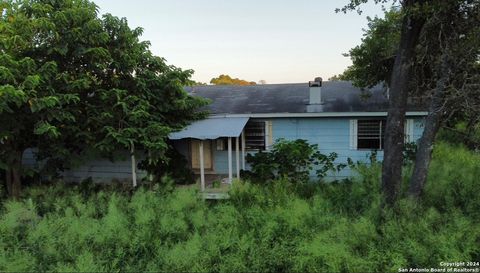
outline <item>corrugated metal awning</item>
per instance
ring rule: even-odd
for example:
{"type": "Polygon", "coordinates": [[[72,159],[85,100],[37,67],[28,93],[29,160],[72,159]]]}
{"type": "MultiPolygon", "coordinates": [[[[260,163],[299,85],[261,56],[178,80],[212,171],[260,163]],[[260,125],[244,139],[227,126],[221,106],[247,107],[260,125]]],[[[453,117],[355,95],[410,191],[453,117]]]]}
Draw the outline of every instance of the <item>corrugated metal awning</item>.
{"type": "Polygon", "coordinates": [[[238,137],[241,133],[247,122],[249,118],[247,117],[217,117],[213,118],[208,118],[203,120],[197,121],[191,124],[181,131],[170,134],[169,139],[175,140],[187,138],[204,139],[216,139],[222,137],[238,137]]]}

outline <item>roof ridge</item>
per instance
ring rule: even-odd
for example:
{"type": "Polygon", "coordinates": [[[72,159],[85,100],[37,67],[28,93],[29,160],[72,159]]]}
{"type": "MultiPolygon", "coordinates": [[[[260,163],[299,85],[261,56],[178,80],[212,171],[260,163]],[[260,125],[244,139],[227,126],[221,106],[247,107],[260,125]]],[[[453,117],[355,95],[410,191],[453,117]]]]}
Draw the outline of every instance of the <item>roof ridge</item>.
{"type": "MultiPolygon", "coordinates": [[[[245,88],[252,87],[270,86],[287,85],[308,85],[308,82],[296,82],[294,83],[270,83],[264,84],[244,85],[233,85],[235,84],[229,85],[216,85],[212,84],[204,85],[200,85],[186,86],[189,87],[207,87],[212,88],[219,87],[247,87],[245,88]]],[[[343,83],[353,83],[350,81],[341,80],[335,81],[330,81],[326,80],[328,81],[323,81],[323,83],[336,83],[334,82],[343,83]]]]}

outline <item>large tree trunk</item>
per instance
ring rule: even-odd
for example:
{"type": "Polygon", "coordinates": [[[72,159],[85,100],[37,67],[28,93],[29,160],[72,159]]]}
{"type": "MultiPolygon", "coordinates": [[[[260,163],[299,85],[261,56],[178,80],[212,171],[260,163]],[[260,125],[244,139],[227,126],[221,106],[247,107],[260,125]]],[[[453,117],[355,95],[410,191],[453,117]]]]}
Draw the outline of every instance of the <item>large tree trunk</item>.
{"type": "Polygon", "coordinates": [[[20,195],[21,191],[21,174],[22,160],[22,156],[23,152],[14,152],[12,159],[10,163],[6,172],[6,179],[7,189],[9,196],[17,199],[20,195]]]}
{"type": "Polygon", "coordinates": [[[411,197],[416,198],[420,197],[423,192],[427,177],[429,165],[430,165],[435,137],[439,129],[442,117],[445,90],[449,79],[449,66],[447,53],[444,53],[442,57],[440,77],[436,84],[429,108],[429,113],[426,119],[423,133],[421,138],[419,144],[416,156],[414,170],[410,182],[408,193],[411,197]]]}
{"type": "Polygon", "coordinates": [[[6,173],[5,171],[6,177],[6,184],[7,192],[10,196],[11,195],[12,187],[12,177],[10,168],[7,168],[6,173]]]}
{"type": "MultiPolygon", "coordinates": [[[[403,18],[400,45],[396,56],[392,73],[392,80],[390,90],[390,102],[387,119],[385,139],[384,158],[382,172],[382,190],[383,190],[386,204],[391,205],[395,202],[399,194],[402,178],[403,151],[404,145],[404,125],[407,100],[411,77],[412,67],[415,54],[415,48],[418,42],[419,36],[424,24],[424,19],[407,14],[403,18]]],[[[411,8],[417,1],[405,1],[404,8],[411,8]]]]}

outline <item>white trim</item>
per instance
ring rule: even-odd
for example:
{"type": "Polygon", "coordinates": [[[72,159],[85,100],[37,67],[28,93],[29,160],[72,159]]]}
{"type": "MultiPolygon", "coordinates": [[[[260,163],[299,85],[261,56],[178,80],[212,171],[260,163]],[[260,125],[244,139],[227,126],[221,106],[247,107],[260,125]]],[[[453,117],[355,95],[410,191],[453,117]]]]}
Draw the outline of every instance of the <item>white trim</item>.
{"type": "Polygon", "coordinates": [[[232,171],[232,138],[230,137],[228,137],[228,165],[229,173],[228,182],[231,183],[232,183],[233,178],[232,171]]]}
{"type": "Polygon", "coordinates": [[[353,150],[357,150],[358,142],[358,137],[357,139],[358,131],[358,120],[356,119],[351,119],[350,122],[350,149],[353,150]]]}
{"type": "Polygon", "coordinates": [[[134,189],[137,185],[137,181],[136,166],[135,151],[135,147],[133,142],[131,142],[131,147],[130,145],[131,151],[130,149],[131,155],[131,168],[132,182],[134,189]]]}
{"type": "Polygon", "coordinates": [[[245,131],[243,128],[241,135],[241,142],[242,144],[241,145],[242,149],[241,153],[242,151],[242,169],[245,170],[245,131]]]}
{"type": "Polygon", "coordinates": [[[204,162],[204,153],[203,140],[201,140],[199,144],[199,151],[200,169],[201,189],[202,192],[205,191],[205,179],[204,162]]]}
{"type": "Polygon", "coordinates": [[[405,128],[405,141],[406,143],[413,142],[414,138],[414,120],[412,119],[406,119],[405,128]]]}
{"type": "Polygon", "coordinates": [[[236,178],[239,179],[240,179],[240,158],[239,137],[237,137],[235,138],[236,152],[236,178]]]}
{"type": "Polygon", "coordinates": [[[270,121],[265,121],[265,150],[270,150],[272,145],[273,145],[272,126],[272,122],[270,121]]]}
{"type": "MultiPolygon", "coordinates": [[[[386,112],[323,112],[319,113],[263,113],[241,114],[219,114],[211,115],[210,118],[230,118],[237,117],[260,118],[282,118],[305,117],[386,117],[388,113],[386,112]]],[[[429,112],[423,111],[415,111],[411,112],[406,112],[405,116],[427,116],[429,112]]]]}

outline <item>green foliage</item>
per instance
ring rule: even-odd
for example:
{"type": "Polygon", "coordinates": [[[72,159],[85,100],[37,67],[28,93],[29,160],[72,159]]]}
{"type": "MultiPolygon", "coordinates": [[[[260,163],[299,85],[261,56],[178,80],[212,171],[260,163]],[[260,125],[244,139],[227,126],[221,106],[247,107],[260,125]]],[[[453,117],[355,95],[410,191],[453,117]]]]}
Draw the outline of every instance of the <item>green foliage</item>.
{"type": "Polygon", "coordinates": [[[440,130],[437,137],[439,140],[447,142],[453,145],[457,145],[461,143],[473,150],[480,150],[480,120],[478,120],[478,115],[471,119],[466,115],[450,122],[453,128],[448,127],[449,125],[448,123],[444,129],[440,130]],[[469,118],[471,122],[466,122],[469,118]]]}
{"type": "Polygon", "coordinates": [[[368,21],[368,29],[364,30],[364,36],[361,44],[353,48],[346,54],[352,61],[352,65],[347,68],[338,78],[342,80],[351,80],[355,86],[362,87],[372,87],[381,82],[385,82],[390,84],[393,65],[400,38],[401,21],[402,15],[398,10],[393,10],[385,13],[385,17],[381,18],[377,17],[373,18],[367,17],[368,21]]]}
{"type": "Polygon", "coordinates": [[[97,7],[93,2],[81,0],[49,1],[37,0],[28,1],[8,0],[1,3],[0,30],[0,151],[0,164],[19,169],[17,165],[25,148],[38,147],[38,160],[47,159],[44,166],[52,170],[68,168],[72,155],[79,156],[85,155],[93,147],[107,156],[111,156],[116,150],[134,147],[148,152],[148,164],[152,165],[167,160],[165,153],[168,147],[166,140],[169,133],[182,128],[192,121],[203,117],[206,113],[197,111],[208,102],[198,97],[189,96],[184,90],[184,86],[190,84],[191,70],[182,70],[166,63],[164,59],[155,55],[149,50],[149,41],[141,41],[142,28],[131,29],[126,19],[106,14],[100,18],[97,7]]]}
{"type": "Polygon", "coordinates": [[[466,214],[478,217],[480,216],[480,197],[478,193],[480,190],[480,184],[478,179],[480,176],[480,155],[473,153],[462,147],[456,147],[440,144],[435,147],[433,157],[438,160],[432,160],[429,174],[424,201],[428,206],[432,206],[443,212],[447,210],[454,210],[460,208],[466,214]]]}
{"type": "Polygon", "coordinates": [[[48,135],[52,138],[58,137],[59,135],[58,129],[54,126],[49,123],[44,121],[41,121],[37,123],[34,130],[34,134],[38,135],[42,135],[44,134],[48,135]]]}
{"type": "Polygon", "coordinates": [[[257,83],[250,81],[242,80],[237,78],[233,78],[228,75],[221,74],[216,78],[212,78],[210,82],[211,84],[218,85],[254,85],[257,83]]]}
{"type": "MultiPolygon", "coordinates": [[[[167,176],[171,177],[174,181],[176,182],[172,184],[191,184],[195,183],[193,171],[188,167],[188,162],[185,156],[179,152],[170,144],[165,154],[167,160],[163,160],[155,164],[148,164],[147,159],[139,164],[139,168],[145,169],[151,174],[153,175],[154,180],[167,176]]],[[[153,181],[156,182],[161,182],[161,181],[153,181]]]]}
{"type": "Polygon", "coordinates": [[[401,267],[437,268],[440,261],[477,261],[480,257],[479,203],[478,195],[479,155],[462,149],[440,144],[436,148],[423,204],[404,199],[394,208],[380,211],[380,164],[357,164],[355,168],[360,176],[351,181],[339,183],[299,184],[295,188],[287,178],[265,185],[237,181],[230,192],[231,199],[211,203],[201,200],[195,191],[179,188],[170,192],[140,189],[132,193],[117,189],[90,185],[60,185],[37,186],[28,189],[28,198],[21,201],[7,201],[0,204],[0,271],[53,271],[98,272],[115,271],[262,272],[396,272],[401,267]],[[312,192],[307,198],[301,194],[301,185],[312,192]]]}
{"type": "Polygon", "coordinates": [[[252,181],[259,183],[266,183],[277,178],[286,177],[294,182],[309,181],[310,172],[315,169],[316,174],[319,179],[323,178],[329,171],[339,171],[346,166],[342,165],[335,165],[334,162],[337,156],[336,152],[325,155],[318,151],[318,145],[314,144],[309,144],[306,140],[300,139],[290,141],[283,139],[279,139],[273,146],[271,150],[266,152],[261,152],[254,154],[247,154],[246,160],[251,166],[252,171],[243,173],[252,181]]]}
{"type": "Polygon", "coordinates": [[[410,143],[405,143],[404,147],[403,156],[404,160],[404,164],[407,164],[415,162],[415,159],[418,147],[417,146],[416,142],[408,142],[410,143]]]}

